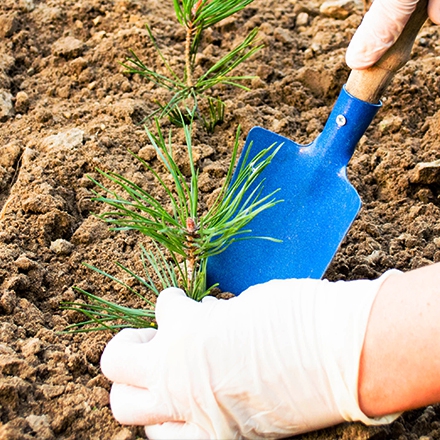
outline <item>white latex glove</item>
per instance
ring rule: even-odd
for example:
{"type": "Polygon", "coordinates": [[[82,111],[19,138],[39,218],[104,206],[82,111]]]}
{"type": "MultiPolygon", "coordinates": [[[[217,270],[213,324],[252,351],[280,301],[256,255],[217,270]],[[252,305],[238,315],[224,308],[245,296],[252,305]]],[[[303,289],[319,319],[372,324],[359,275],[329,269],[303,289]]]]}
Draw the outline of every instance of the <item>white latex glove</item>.
{"type": "MultiPolygon", "coordinates": [[[[352,39],[347,50],[346,57],[346,62],[351,69],[364,69],[373,65],[398,38],[409,18],[416,6],[418,0],[374,0],[370,8],[352,39]]],[[[428,6],[428,14],[431,20],[436,24],[440,24],[440,0],[430,0],[428,6]]]]}
{"type": "Polygon", "coordinates": [[[210,439],[279,438],[336,424],[346,420],[361,420],[368,424],[388,423],[391,419],[369,419],[360,411],[357,400],[357,383],[359,360],[371,305],[384,277],[375,281],[330,282],[309,279],[274,281],[252,287],[237,297],[229,300],[205,299],[201,304],[189,299],[180,289],[170,288],[160,294],[156,310],[159,329],[123,330],[110,341],[103,354],[101,362],[102,372],[114,383],[111,392],[111,407],[115,417],[121,424],[144,425],[149,439],[210,439]]]}

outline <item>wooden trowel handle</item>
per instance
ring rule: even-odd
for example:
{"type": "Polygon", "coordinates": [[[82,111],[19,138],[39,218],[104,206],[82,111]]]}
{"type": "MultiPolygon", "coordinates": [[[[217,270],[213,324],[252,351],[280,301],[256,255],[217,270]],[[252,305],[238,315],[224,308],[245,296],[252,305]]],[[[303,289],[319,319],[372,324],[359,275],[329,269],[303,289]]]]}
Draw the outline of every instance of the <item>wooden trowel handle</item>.
{"type": "Polygon", "coordinates": [[[397,71],[406,64],[410,57],[411,51],[416,37],[420,29],[427,19],[427,6],[428,0],[419,0],[417,6],[396,42],[381,58],[378,62],[371,67],[363,70],[352,70],[347,81],[346,90],[353,96],[364,101],[369,102],[374,104],[378,103],[383,93],[397,71]]]}

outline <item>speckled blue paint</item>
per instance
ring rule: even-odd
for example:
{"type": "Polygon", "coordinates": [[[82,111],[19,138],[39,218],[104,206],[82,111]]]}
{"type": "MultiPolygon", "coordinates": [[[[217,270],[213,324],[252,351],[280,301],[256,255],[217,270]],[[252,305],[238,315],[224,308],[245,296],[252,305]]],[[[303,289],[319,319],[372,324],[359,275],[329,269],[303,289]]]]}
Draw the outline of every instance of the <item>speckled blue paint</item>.
{"type": "Polygon", "coordinates": [[[281,239],[282,243],[254,239],[235,242],[222,253],[208,260],[208,285],[219,283],[222,290],[239,294],[249,286],[273,279],[300,278],[321,278],[325,272],[361,207],[360,197],[346,177],[346,168],[358,142],[368,127],[381,105],[367,103],[351,96],[344,87],[341,92],[322,132],[316,140],[308,145],[299,145],[288,139],[259,127],[253,128],[249,133],[244,150],[250,148],[251,157],[274,143],[282,146],[270,165],[262,172],[261,179],[265,179],[263,194],[268,194],[277,189],[281,189],[276,195],[282,202],[258,215],[249,225],[251,236],[266,236],[281,239]]]}

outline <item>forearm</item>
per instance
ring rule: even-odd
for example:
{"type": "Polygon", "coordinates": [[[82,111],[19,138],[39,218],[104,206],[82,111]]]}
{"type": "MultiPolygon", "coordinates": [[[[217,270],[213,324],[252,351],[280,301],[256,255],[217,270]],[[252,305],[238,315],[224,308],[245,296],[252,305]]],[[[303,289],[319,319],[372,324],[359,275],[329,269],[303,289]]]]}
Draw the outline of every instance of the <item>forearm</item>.
{"type": "Polygon", "coordinates": [[[428,405],[440,401],[440,263],[432,265],[403,274],[392,275],[382,285],[373,304],[369,320],[361,357],[359,376],[359,404],[364,413],[371,417],[375,417],[428,405]]]}

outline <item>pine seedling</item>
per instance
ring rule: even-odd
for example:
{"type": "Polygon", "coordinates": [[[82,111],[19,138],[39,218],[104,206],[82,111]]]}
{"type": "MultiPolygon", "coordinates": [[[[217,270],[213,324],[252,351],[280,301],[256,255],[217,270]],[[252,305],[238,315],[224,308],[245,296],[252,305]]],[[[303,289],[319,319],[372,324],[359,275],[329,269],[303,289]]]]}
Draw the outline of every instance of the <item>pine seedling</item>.
{"type": "Polygon", "coordinates": [[[157,136],[147,129],[148,137],[172,182],[172,189],[166,182],[149,164],[139,157],[134,155],[154,177],[157,183],[167,195],[170,206],[165,204],[131,181],[116,173],[100,171],[102,175],[118,186],[129,197],[123,197],[96,181],[94,182],[103,190],[105,195],[97,195],[96,200],[114,208],[98,216],[111,225],[113,230],[137,230],[167,250],[179,274],[179,285],[192,299],[201,300],[209,291],[206,287],[206,262],[209,257],[222,251],[234,241],[246,237],[249,232],[245,227],[257,214],[279,202],[275,200],[274,193],[261,197],[262,182],[254,184],[259,175],[270,162],[278,150],[275,146],[268,147],[256,156],[248,160],[244,160],[233,182],[232,177],[239,144],[239,130],[235,139],[231,163],[226,176],[225,182],[213,205],[205,213],[200,212],[200,195],[198,187],[199,172],[194,163],[191,130],[191,126],[183,126],[190,169],[190,178],[186,178],[173,158],[171,135],[167,140],[157,122],[157,136]]]}
{"type": "MultiPolygon", "coordinates": [[[[246,154],[237,170],[233,173],[239,145],[239,129],[235,138],[231,163],[226,174],[225,181],[214,201],[209,208],[203,208],[198,186],[199,171],[194,162],[191,131],[193,126],[184,126],[186,145],[190,168],[190,176],[186,178],[173,158],[171,135],[166,140],[156,120],[157,135],[147,130],[148,137],[164,167],[166,176],[157,172],[147,163],[139,157],[134,155],[153,176],[158,186],[165,192],[168,203],[157,199],[143,188],[119,174],[98,170],[101,175],[122,190],[123,196],[92,179],[100,189],[101,194],[96,192],[95,200],[111,207],[109,211],[99,215],[101,219],[110,224],[113,230],[122,231],[135,230],[150,238],[154,247],[153,251],[142,250],[142,257],[145,273],[142,278],[119,263],[119,268],[134,277],[137,282],[156,295],[165,288],[173,286],[182,288],[190,298],[200,301],[217,285],[208,286],[206,274],[208,258],[225,250],[230,244],[239,240],[257,238],[278,241],[270,237],[252,237],[247,225],[258,214],[280,202],[275,196],[276,191],[262,196],[263,181],[257,179],[270,162],[280,147],[273,144],[253,157],[246,154]]],[[[146,311],[135,310],[133,317],[129,309],[114,304],[82,290],[91,302],[89,305],[81,303],[67,303],[64,307],[82,312],[90,319],[84,323],[74,324],[68,329],[80,330],[91,329],[87,325],[94,324],[93,330],[106,328],[117,329],[127,326],[146,327],[154,325],[154,304],[146,299],[146,311]]],[[[91,266],[96,271],[127,287],[131,292],[144,299],[142,295],[118,279],[91,266]]]]}
{"type": "Polygon", "coordinates": [[[152,33],[151,29],[147,26],[149,36],[166,70],[166,74],[161,74],[151,69],[131,50],[131,56],[122,64],[126,69],[126,73],[133,74],[138,74],[160,87],[169,91],[172,96],[167,103],[156,102],[159,108],[145,119],[168,117],[173,124],[180,125],[182,121],[178,114],[184,114],[183,122],[188,123],[196,117],[201,121],[208,132],[212,132],[217,124],[223,121],[225,104],[221,99],[213,97],[210,93],[211,89],[220,84],[228,85],[249,90],[243,83],[254,76],[233,76],[232,71],[262,47],[256,43],[257,29],[253,29],[242,42],[225,55],[199,76],[195,77],[196,57],[203,40],[203,32],[228,17],[240,11],[254,0],[173,0],[174,8],[178,22],[184,27],[185,31],[183,72],[178,72],[172,68],[161,51],[152,33]]]}

